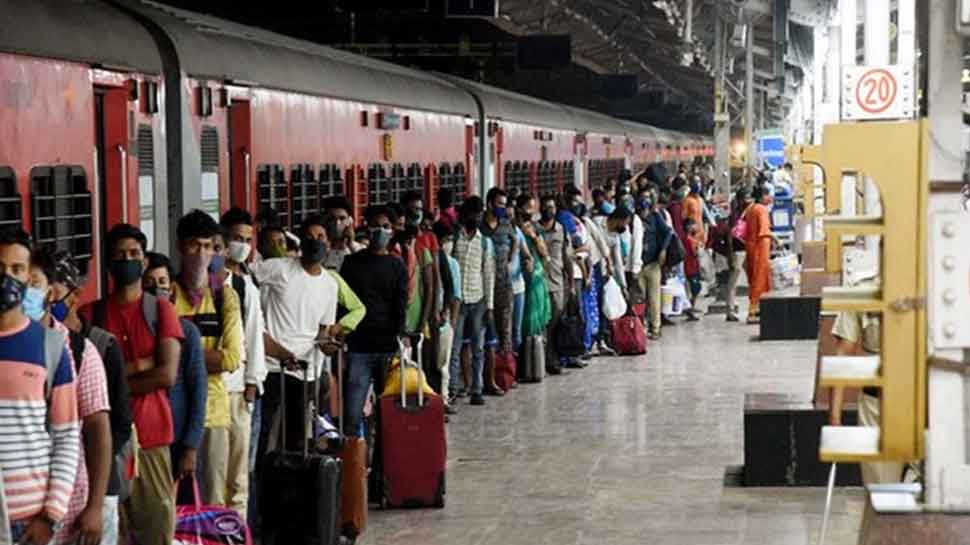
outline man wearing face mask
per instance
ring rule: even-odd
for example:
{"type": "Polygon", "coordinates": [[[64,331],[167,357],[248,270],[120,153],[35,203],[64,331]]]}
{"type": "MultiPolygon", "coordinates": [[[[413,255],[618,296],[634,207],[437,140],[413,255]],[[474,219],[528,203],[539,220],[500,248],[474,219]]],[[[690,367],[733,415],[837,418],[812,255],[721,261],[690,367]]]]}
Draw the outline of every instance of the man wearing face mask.
{"type": "Polygon", "coordinates": [[[105,365],[94,344],[80,335],[74,335],[62,324],[53,318],[50,311],[53,299],[51,287],[53,280],[57,278],[57,264],[47,250],[36,250],[32,253],[29,285],[24,302],[24,311],[30,319],[69,338],[77,376],[77,408],[82,427],[79,462],[76,468],[77,475],[66,515],[53,543],[100,543],[103,529],[103,514],[112,459],[111,428],[108,413],[110,409],[105,365]]]}
{"type": "Polygon", "coordinates": [[[81,315],[87,322],[106,330],[118,340],[127,363],[132,412],[139,446],[137,457],[138,475],[131,481],[131,495],[123,509],[132,538],[141,545],[171,545],[174,532],[174,502],[172,498],[172,465],[169,448],[173,440],[172,414],[167,390],[176,383],[183,335],[174,307],[168,300],[144,293],[142,287],[142,274],[146,265],[145,257],[147,238],[138,228],[128,224],[118,224],[108,231],[105,244],[108,269],[112,279],[112,290],[108,297],[82,308],[81,315]]]}
{"type": "Polygon", "coordinates": [[[419,301],[409,308],[408,328],[410,333],[421,333],[428,337],[430,342],[425,343],[423,347],[425,352],[422,356],[426,374],[434,387],[440,388],[440,375],[433,364],[437,329],[440,324],[441,310],[438,300],[438,294],[441,288],[440,270],[438,264],[439,247],[436,236],[425,226],[430,226],[424,207],[422,194],[411,190],[402,198],[408,226],[415,229],[417,233],[414,242],[414,252],[420,266],[419,277],[420,288],[418,291],[419,301]],[[414,316],[420,308],[419,323],[414,323],[414,316]]]}
{"type": "Polygon", "coordinates": [[[240,301],[236,292],[219,282],[211,283],[209,273],[211,263],[221,270],[225,260],[223,240],[220,227],[211,216],[199,210],[194,210],[180,219],[177,226],[177,243],[182,266],[173,286],[173,299],[178,316],[190,319],[200,330],[206,367],[209,374],[205,428],[200,454],[203,494],[205,504],[230,507],[228,500],[229,455],[230,451],[229,430],[231,419],[230,400],[223,377],[223,373],[231,373],[240,367],[243,357],[243,334],[240,301]]]}
{"type": "Polygon", "coordinates": [[[256,406],[267,374],[265,358],[264,332],[265,328],[259,290],[253,282],[246,265],[251,252],[254,232],[252,217],[247,211],[233,207],[221,216],[220,223],[227,239],[225,266],[222,270],[215,270],[213,274],[221,278],[224,286],[232,288],[240,298],[244,336],[244,364],[237,370],[223,376],[230,401],[230,446],[227,485],[228,503],[245,517],[249,499],[250,466],[255,451],[253,437],[258,438],[260,421],[256,406]]]}
{"type": "MultiPolygon", "coordinates": [[[[109,418],[109,429],[111,446],[109,472],[107,487],[102,499],[97,502],[89,501],[79,518],[78,532],[95,542],[93,532],[97,529],[91,518],[99,505],[102,512],[101,545],[116,545],[118,541],[119,523],[119,495],[126,461],[131,453],[132,422],[125,361],[118,341],[109,333],[102,329],[85,324],[78,315],[77,310],[82,293],[80,272],[72,255],[65,251],[59,251],[50,256],[54,263],[50,286],[48,317],[65,325],[70,332],[69,337],[75,363],[85,361],[84,355],[90,342],[103,363],[110,409],[109,418]]],[[[92,501],[96,492],[92,486],[88,496],[92,501]]]]}
{"type": "MultiPolygon", "coordinates": [[[[188,318],[178,318],[184,335],[176,382],[168,391],[173,423],[173,440],[170,450],[173,467],[173,477],[177,478],[195,475],[198,465],[198,454],[203,438],[208,390],[208,375],[205,365],[201,336],[198,327],[188,318]]],[[[170,300],[175,272],[167,256],[156,252],[147,252],[147,268],[143,276],[144,291],[162,299],[170,300]]],[[[187,492],[191,486],[183,486],[179,493],[187,492]]]]}
{"type": "Polygon", "coordinates": [[[551,342],[554,330],[567,301],[573,297],[573,251],[565,228],[556,218],[557,206],[555,197],[551,195],[541,197],[540,233],[545,243],[548,257],[544,265],[551,306],[551,316],[547,332],[546,353],[546,371],[552,375],[560,375],[566,372],[561,366],[559,356],[555,349],[555,343],[551,342]]]}
{"type": "Polygon", "coordinates": [[[660,339],[662,325],[661,308],[662,269],[666,260],[667,249],[675,234],[656,207],[653,192],[647,191],[641,193],[638,205],[638,212],[644,227],[642,257],[643,267],[638,277],[640,288],[645,295],[649,310],[648,319],[648,333],[651,339],[660,339]]]}
{"type": "Polygon", "coordinates": [[[371,206],[365,212],[369,243],[367,250],[348,256],[344,261],[341,273],[354,293],[358,294],[367,310],[366,314],[353,332],[347,336],[347,368],[344,405],[344,428],[348,434],[356,434],[362,420],[365,400],[372,382],[376,392],[383,391],[385,366],[398,349],[397,339],[405,333],[405,321],[407,293],[407,272],[403,262],[390,254],[388,249],[393,233],[394,215],[386,206],[371,206]]]}
{"type": "MultiPolygon", "coordinates": [[[[333,337],[338,299],[338,281],[321,266],[327,251],[326,232],[322,216],[314,215],[305,220],[300,229],[302,256],[294,258],[269,259],[250,267],[255,280],[260,286],[268,336],[279,344],[267,342],[265,346],[268,373],[262,400],[262,420],[264,428],[276,427],[275,423],[280,412],[281,388],[285,380],[287,391],[287,406],[285,412],[288,430],[303,430],[303,417],[306,404],[303,395],[304,379],[313,383],[325,373],[322,339],[333,337]],[[307,372],[295,365],[297,359],[308,364],[307,372]]],[[[256,467],[270,446],[271,433],[260,433],[256,467]]],[[[297,434],[288,434],[286,449],[300,450],[305,438],[297,434]]]]}
{"type": "Polygon", "coordinates": [[[70,349],[64,334],[45,328],[25,315],[25,311],[36,307],[38,299],[42,308],[45,292],[35,289],[34,296],[27,296],[32,246],[28,235],[19,228],[9,227],[0,232],[0,348],[3,354],[0,377],[7,385],[0,404],[5,415],[4,432],[0,439],[0,466],[4,481],[3,523],[10,525],[2,532],[14,543],[45,545],[49,543],[66,515],[79,461],[78,453],[79,437],[77,386],[70,349]]]}
{"type": "MultiPolygon", "coordinates": [[[[531,254],[521,244],[509,214],[507,194],[501,188],[493,187],[486,195],[487,209],[481,227],[482,233],[491,239],[494,248],[496,266],[493,323],[491,328],[495,333],[498,349],[503,353],[508,354],[513,352],[514,279],[523,266],[527,269],[531,269],[531,254]]],[[[504,395],[504,391],[494,383],[494,365],[486,364],[486,375],[485,393],[489,395],[504,395]]]]}
{"type": "MultiPolygon", "coordinates": [[[[484,332],[487,315],[493,311],[494,305],[495,272],[497,263],[490,239],[483,234],[479,227],[482,221],[484,205],[480,197],[472,196],[465,200],[460,211],[461,228],[454,238],[452,255],[459,263],[461,283],[461,304],[454,328],[456,340],[452,349],[449,376],[459,378],[462,343],[457,340],[466,330],[471,334],[472,368],[471,404],[477,406],[485,405],[483,394],[484,332]]],[[[449,404],[454,405],[457,398],[460,380],[451,380],[449,385],[450,395],[449,404]]]]}

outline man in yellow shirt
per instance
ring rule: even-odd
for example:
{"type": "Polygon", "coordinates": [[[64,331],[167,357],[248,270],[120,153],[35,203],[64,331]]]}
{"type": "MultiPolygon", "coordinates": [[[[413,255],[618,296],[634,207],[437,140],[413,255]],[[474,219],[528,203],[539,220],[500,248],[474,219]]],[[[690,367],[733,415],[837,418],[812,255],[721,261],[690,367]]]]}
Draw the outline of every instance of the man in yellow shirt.
{"type": "Polygon", "coordinates": [[[243,334],[240,301],[234,290],[225,288],[221,282],[210,283],[210,264],[225,259],[223,248],[216,251],[213,239],[221,233],[220,227],[210,215],[196,209],[182,218],[177,225],[178,248],[181,256],[181,269],[174,286],[173,295],[178,316],[192,320],[200,330],[208,375],[208,392],[204,434],[201,446],[200,466],[204,503],[210,505],[227,506],[227,482],[229,458],[230,401],[223,379],[223,373],[235,371],[240,365],[243,357],[243,334]]]}

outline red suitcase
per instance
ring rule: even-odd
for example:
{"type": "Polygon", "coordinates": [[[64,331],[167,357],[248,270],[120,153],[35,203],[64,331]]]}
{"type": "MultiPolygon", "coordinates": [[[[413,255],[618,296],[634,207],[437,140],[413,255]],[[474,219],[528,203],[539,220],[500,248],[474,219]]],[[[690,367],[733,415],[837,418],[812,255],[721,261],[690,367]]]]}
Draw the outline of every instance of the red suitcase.
{"type": "MultiPolygon", "coordinates": [[[[383,497],[381,503],[383,507],[445,507],[445,471],[447,455],[443,399],[437,395],[425,397],[420,384],[417,396],[406,396],[404,389],[404,369],[406,365],[421,368],[420,362],[416,363],[402,357],[400,366],[402,390],[400,394],[384,396],[380,401],[380,420],[383,484],[383,497]]],[[[408,352],[402,350],[402,356],[408,352]]]]}
{"type": "Polygon", "coordinates": [[[516,384],[517,372],[517,365],[516,358],[514,353],[507,353],[499,351],[495,355],[495,381],[497,386],[503,390],[508,391],[516,384]]]}
{"type": "Polygon", "coordinates": [[[645,329],[640,317],[633,314],[628,314],[617,319],[612,322],[613,342],[614,348],[619,355],[634,355],[646,353],[647,339],[645,329]]]}

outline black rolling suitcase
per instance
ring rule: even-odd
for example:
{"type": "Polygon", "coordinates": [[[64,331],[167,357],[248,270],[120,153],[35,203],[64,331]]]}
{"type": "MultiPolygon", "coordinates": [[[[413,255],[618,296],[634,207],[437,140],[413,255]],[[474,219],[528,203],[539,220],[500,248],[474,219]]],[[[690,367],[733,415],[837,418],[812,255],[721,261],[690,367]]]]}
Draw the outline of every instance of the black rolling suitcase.
{"type": "MultiPolygon", "coordinates": [[[[261,470],[260,500],[262,519],[262,545],[337,545],[339,538],[339,525],[341,514],[339,500],[341,493],[341,461],[336,457],[309,451],[310,439],[304,438],[302,452],[289,452],[285,450],[286,440],[286,381],[284,376],[281,381],[281,407],[279,411],[282,449],[266,453],[261,470]]],[[[316,413],[315,404],[310,404],[311,398],[308,392],[309,384],[304,380],[304,398],[308,404],[304,408],[304,435],[311,423],[307,421],[309,416],[316,413]]],[[[307,376],[307,363],[302,362],[305,380],[307,376]]]]}

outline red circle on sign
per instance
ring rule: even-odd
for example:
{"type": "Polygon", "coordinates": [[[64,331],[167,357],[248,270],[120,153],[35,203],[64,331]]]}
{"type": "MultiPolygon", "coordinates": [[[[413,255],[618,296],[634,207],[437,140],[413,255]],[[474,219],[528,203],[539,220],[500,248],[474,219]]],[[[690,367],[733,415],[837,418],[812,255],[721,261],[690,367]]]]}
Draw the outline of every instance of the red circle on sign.
{"type": "Polygon", "coordinates": [[[857,105],[865,111],[871,114],[882,113],[892,105],[896,97],[898,86],[894,75],[888,71],[880,68],[870,70],[863,74],[857,82],[855,92],[857,105]]]}

